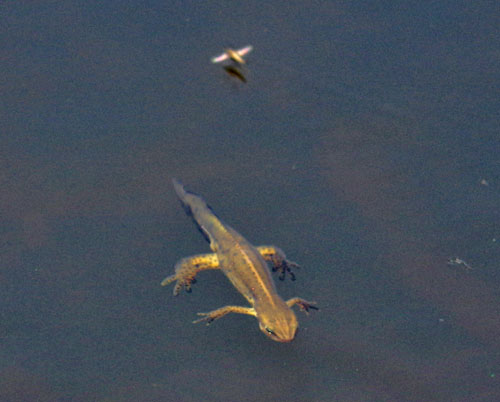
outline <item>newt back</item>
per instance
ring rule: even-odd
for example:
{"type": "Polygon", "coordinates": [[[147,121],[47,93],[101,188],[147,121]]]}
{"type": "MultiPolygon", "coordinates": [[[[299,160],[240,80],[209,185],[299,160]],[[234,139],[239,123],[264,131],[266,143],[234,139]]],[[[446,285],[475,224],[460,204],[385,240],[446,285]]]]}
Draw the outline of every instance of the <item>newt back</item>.
{"type": "Polygon", "coordinates": [[[186,190],[178,180],[173,180],[175,190],[187,215],[191,217],[198,228],[210,244],[212,251],[216,253],[219,261],[219,267],[243,296],[253,304],[258,300],[262,300],[268,303],[273,303],[277,295],[267,264],[257,249],[235,230],[220,220],[209,205],[205,202],[201,196],[186,190]]]}

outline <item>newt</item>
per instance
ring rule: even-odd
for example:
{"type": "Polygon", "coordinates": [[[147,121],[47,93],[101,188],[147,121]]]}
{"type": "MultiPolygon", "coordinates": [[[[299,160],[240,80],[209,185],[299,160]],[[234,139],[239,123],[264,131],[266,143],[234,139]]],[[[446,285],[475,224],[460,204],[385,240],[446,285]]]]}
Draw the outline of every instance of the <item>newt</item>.
{"type": "Polygon", "coordinates": [[[295,338],[298,328],[298,321],[291,307],[297,304],[306,314],[311,309],[318,309],[314,304],[298,297],[291,298],[285,302],[277,293],[267,262],[272,265],[272,270],[280,272],[279,278],[283,280],[288,272],[292,280],[296,279],[291,269],[299,266],[295,263],[287,260],[283,250],[272,245],[255,247],[240,234],[217,217],[209,205],[197,194],[187,191],[178,180],[173,179],[174,188],[187,215],[191,217],[210,245],[212,253],[196,255],[179,260],[175,265],[175,274],[167,277],[160,284],[164,286],[176,281],[173,292],[176,297],[183,288],[188,292],[196,281],[195,276],[201,270],[220,269],[234,286],[245,298],[251,307],[228,305],[206,313],[197,313],[202,317],[192,323],[205,322],[209,324],[229,313],[247,314],[256,317],[261,331],[274,341],[289,342],[295,338]]]}

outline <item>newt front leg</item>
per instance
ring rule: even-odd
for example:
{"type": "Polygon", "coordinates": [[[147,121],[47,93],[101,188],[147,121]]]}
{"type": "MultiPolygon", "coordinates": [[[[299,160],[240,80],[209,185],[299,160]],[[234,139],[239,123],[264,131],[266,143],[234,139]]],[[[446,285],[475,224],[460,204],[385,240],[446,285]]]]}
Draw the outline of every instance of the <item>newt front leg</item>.
{"type": "Polygon", "coordinates": [[[319,310],[319,308],[315,306],[314,307],[315,302],[309,302],[305,300],[298,297],[294,297],[294,298],[288,300],[286,303],[290,309],[293,305],[297,304],[300,308],[300,310],[305,312],[307,315],[309,311],[309,309],[319,310]]]}
{"type": "Polygon", "coordinates": [[[191,292],[191,284],[197,283],[195,277],[199,271],[211,269],[219,269],[219,261],[216,254],[210,253],[212,254],[202,254],[184,258],[177,262],[175,266],[175,274],[164,279],[161,283],[163,287],[174,281],[177,281],[173,291],[173,295],[177,296],[182,288],[183,286],[187,292],[191,292]]]}
{"type": "Polygon", "coordinates": [[[284,252],[280,248],[270,245],[256,247],[263,258],[270,263],[271,263],[273,272],[277,271],[280,272],[279,279],[283,281],[287,272],[288,272],[292,281],[296,279],[295,275],[292,271],[292,268],[299,268],[299,265],[294,262],[287,260],[284,252]]]}

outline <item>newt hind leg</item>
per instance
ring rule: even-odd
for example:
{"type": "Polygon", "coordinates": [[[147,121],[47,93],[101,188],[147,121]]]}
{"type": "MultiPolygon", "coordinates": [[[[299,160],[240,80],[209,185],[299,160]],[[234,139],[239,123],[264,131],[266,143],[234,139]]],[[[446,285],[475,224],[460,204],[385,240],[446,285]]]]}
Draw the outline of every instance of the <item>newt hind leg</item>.
{"type": "Polygon", "coordinates": [[[198,315],[203,317],[197,320],[193,321],[193,323],[197,323],[205,321],[208,325],[214,321],[224,316],[229,313],[234,313],[245,314],[249,315],[256,316],[254,308],[228,305],[230,306],[225,306],[207,313],[198,313],[198,315]]]}
{"type": "Polygon", "coordinates": [[[219,262],[216,254],[201,254],[190,257],[187,257],[180,260],[175,264],[175,274],[167,277],[161,283],[162,286],[166,286],[172,282],[177,281],[173,291],[173,292],[176,297],[184,286],[186,292],[191,292],[191,285],[196,283],[195,275],[202,270],[215,269],[219,269],[219,262]]]}
{"type": "Polygon", "coordinates": [[[269,262],[272,266],[272,271],[274,272],[278,271],[280,273],[279,278],[280,280],[284,280],[287,273],[290,275],[290,278],[293,282],[296,278],[295,275],[292,271],[292,269],[299,268],[299,265],[294,262],[287,260],[284,252],[280,248],[273,246],[269,245],[267,246],[261,246],[257,247],[257,249],[264,259],[269,262]]]}

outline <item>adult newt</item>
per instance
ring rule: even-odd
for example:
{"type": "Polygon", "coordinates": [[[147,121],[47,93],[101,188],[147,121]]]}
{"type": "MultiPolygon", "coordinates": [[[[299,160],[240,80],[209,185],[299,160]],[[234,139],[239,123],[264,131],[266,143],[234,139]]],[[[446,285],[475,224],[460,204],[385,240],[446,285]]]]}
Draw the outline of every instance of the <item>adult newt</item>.
{"type": "Polygon", "coordinates": [[[202,317],[193,323],[206,321],[207,325],[229,313],[247,314],[257,318],[261,331],[274,341],[289,342],[293,340],[298,330],[298,321],[291,307],[296,304],[306,313],[311,309],[318,309],[311,302],[295,297],[285,301],[278,295],[266,261],[272,264],[273,271],[280,271],[280,279],[284,279],[286,272],[290,274],[292,280],[296,279],[291,269],[298,265],[287,260],[282,250],[274,246],[264,246],[254,247],[241,235],[232,228],[221,221],[201,197],[186,190],[180,182],[174,178],[173,182],[175,190],[186,212],[193,220],[209,243],[213,253],[196,255],[182,259],[175,264],[175,274],[164,279],[161,283],[162,287],[176,281],[173,294],[177,296],[182,288],[190,293],[192,284],[196,282],[195,277],[200,270],[220,269],[235,287],[247,300],[252,307],[246,307],[229,305],[206,313],[197,313],[202,317]]]}

